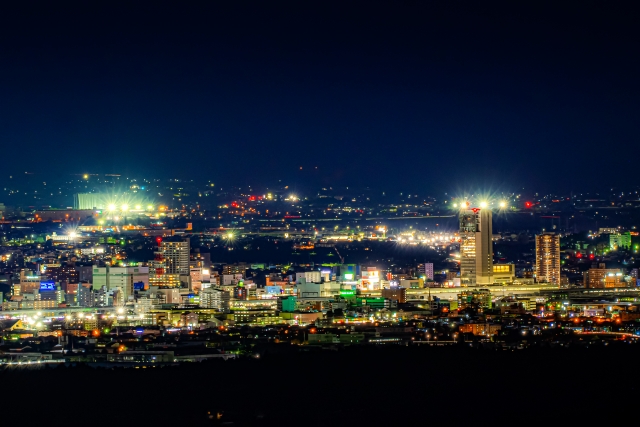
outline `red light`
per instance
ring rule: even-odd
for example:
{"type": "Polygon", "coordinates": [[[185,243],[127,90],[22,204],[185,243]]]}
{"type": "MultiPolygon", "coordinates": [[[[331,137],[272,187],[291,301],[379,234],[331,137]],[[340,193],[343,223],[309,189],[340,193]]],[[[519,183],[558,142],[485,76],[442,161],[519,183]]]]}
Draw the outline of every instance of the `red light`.
{"type": "Polygon", "coordinates": [[[235,208],[238,208],[239,207],[238,203],[234,202],[232,202],[231,206],[235,208]]]}
{"type": "Polygon", "coordinates": [[[595,257],[595,255],[594,254],[590,254],[589,257],[590,259],[594,259],[595,257]]]}
{"type": "Polygon", "coordinates": [[[480,209],[478,208],[474,208],[470,209],[474,212],[474,214],[478,212],[480,209]]]}
{"type": "Polygon", "coordinates": [[[531,208],[533,205],[533,203],[528,201],[526,202],[525,203],[525,208],[531,208]]]}
{"type": "Polygon", "coordinates": [[[160,245],[162,241],[162,237],[158,236],[156,239],[157,244],[160,245]]]}
{"type": "Polygon", "coordinates": [[[256,201],[256,196],[249,196],[248,200],[251,201],[256,201]]]}
{"type": "Polygon", "coordinates": [[[576,252],[576,257],[578,258],[582,258],[583,256],[579,251],[577,254],[576,252]]]}

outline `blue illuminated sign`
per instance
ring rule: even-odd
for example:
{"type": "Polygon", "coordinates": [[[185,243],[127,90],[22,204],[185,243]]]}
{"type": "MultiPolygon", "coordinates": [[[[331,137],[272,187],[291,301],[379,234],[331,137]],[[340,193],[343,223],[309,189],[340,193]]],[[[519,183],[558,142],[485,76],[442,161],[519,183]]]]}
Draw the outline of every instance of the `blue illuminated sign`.
{"type": "Polygon", "coordinates": [[[144,282],[135,282],[134,284],[133,282],[133,287],[134,291],[138,291],[143,290],[145,289],[145,285],[144,282]]]}
{"type": "Polygon", "coordinates": [[[40,291],[55,291],[56,289],[56,287],[55,282],[51,281],[46,281],[48,282],[40,282],[40,291]]]}

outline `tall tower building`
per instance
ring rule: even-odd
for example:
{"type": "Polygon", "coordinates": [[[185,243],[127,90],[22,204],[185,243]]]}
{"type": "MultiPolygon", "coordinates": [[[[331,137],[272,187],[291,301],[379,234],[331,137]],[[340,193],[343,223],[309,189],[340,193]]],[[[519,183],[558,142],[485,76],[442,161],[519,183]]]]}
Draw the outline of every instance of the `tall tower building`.
{"type": "Polygon", "coordinates": [[[561,281],[560,272],[560,236],[554,233],[544,233],[540,235],[536,235],[536,279],[538,282],[551,283],[559,286],[561,281]]]}
{"type": "Polygon", "coordinates": [[[475,208],[463,210],[459,213],[460,233],[461,240],[460,247],[460,260],[461,286],[490,285],[493,283],[493,260],[492,231],[492,212],[488,209],[475,208]]]}

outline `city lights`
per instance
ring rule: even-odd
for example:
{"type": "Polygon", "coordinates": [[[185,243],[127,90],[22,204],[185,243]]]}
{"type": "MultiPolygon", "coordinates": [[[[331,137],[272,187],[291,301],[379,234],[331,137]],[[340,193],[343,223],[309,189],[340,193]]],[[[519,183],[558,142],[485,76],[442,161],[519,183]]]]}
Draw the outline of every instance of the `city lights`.
{"type": "Polygon", "coordinates": [[[635,2],[326,2],[94,2],[13,2],[2,10],[3,52],[2,170],[0,192],[0,376],[4,391],[3,426],[251,426],[443,427],[452,424],[574,424],[631,423],[636,392],[635,354],[640,350],[640,199],[637,134],[638,64],[633,36],[639,28],[635,2]]]}

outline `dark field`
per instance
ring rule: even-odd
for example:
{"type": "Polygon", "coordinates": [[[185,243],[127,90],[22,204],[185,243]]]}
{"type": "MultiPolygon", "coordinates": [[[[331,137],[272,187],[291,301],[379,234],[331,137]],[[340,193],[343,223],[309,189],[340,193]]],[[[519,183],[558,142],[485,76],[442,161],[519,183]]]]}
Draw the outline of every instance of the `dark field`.
{"type": "Polygon", "coordinates": [[[267,349],[257,358],[142,369],[108,369],[83,366],[48,368],[40,370],[13,369],[0,372],[4,401],[2,409],[4,422],[13,421],[26,425],[198,426],[203,425],[298,425],[302,426],[361,425],[450,425],[462,422],[502,425],[539,421],[560,415],[576,422],[595,419],[606,414],[623,413],[632,409],[637,397],[640,375],[634,364],[640,354],[640,346],[612,343],[606,347],[584,349],[570,348],[500,351],[463,348],[358,348],[304,352],[287,347],[267,349]],[[224,413],[218,421],[216,413],[224,413]]]}

